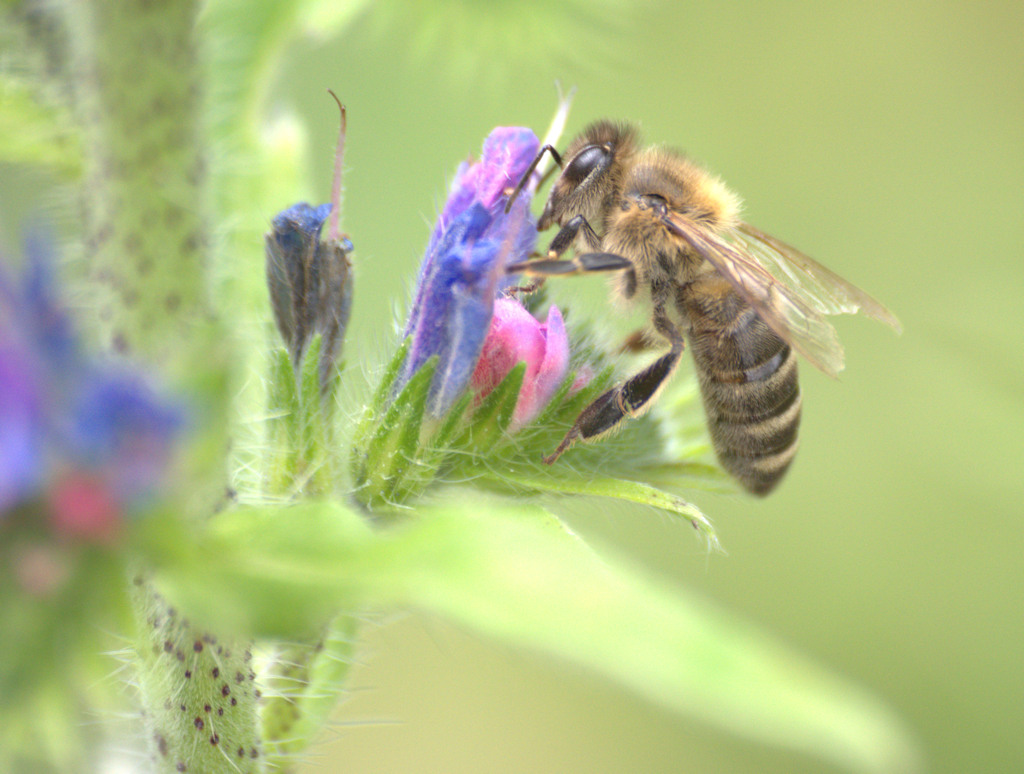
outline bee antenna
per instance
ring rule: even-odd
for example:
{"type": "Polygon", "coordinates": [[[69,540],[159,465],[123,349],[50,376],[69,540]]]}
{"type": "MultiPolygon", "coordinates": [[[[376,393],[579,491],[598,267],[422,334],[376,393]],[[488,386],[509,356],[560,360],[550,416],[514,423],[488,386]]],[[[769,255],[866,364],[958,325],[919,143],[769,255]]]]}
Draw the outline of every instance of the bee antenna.
{"type": "Polygon", "coordinates": [[[510,211],[515,200],[526,186],[546,152],[550,152],[555,160],[560,169],[562,166],[562,160],[556,149],[551,144],[545,144],[539,151],[513,190],[509,195],[509,199],[504,210],[506,214],[510,211]]]}
{"type": "Polygon", "coordinates": [[[332,208],[329,221],[328,232],[328,239],[336,240],[340,238],[339,227],[344,149],[346,136],[347,120],[346,109],[333,90],[327,89],[328,93],[333,97],[339,108],[340,114],[340,129],[336,149],[331,196],[332,208]]]}

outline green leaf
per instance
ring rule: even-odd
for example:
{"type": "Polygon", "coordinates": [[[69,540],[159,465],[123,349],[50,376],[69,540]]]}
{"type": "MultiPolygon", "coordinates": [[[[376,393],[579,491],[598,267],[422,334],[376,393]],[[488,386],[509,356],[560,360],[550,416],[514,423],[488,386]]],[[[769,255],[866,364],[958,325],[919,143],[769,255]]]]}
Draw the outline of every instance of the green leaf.
{"type": "Polygon", "coordinates": [[[530,471],[516,470],[510,471],[504,469],[500,476],[491,470],[480,470],[481,477],[519,490],[531,490],[535,492],[588,495],[618,499],[652,506],[686,518],[706,541],[710,549],[721,550],[717,533],[707,516],[696,506],[682,498],[641,482],[606,477],[600,478],[586,478],[576,475],[530,475],[530,471]]]}
{"type": "Polygon", "coordinates": [[[507,429],[512,418],[526,372],[526,362],[518,362],[495,388],[488,394],[474,411],[462,437],[454,445],[460,448],[467,448],[479,454],[485,454],[500,442],[507,429]]]}
{"type": "Polygon", "coordinates": [[[586,667],[670,709],[744,736],[810,753],[855,771],[896,772],[917,770],[917,757],[897,720],[886,708],[841,678],[803,658],[769,636],[680,587],[652,575],[608,549],[596,553],[541,509],[475,500],[438,505],[392,529],[372,531],[358,515],[336,503],[308,504],[285,508],[242,508],[220,514],[197,544],[178,548],[177,560],[161,562],[163,584],[193,615],[234,621],[259,633],[288,634],[322,624],[329,608],[420,609],[515,646],[541,651],[586,667]]]}

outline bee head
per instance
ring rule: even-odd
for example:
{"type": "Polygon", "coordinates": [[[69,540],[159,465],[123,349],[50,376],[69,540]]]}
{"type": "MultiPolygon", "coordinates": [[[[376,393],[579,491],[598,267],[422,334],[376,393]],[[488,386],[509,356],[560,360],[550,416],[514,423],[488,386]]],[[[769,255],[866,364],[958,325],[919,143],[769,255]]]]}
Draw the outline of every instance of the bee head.
{"type": "Polygon", "coordinates": [[[628,125],[602,121],[590,125],[570,144],[564,156],[565,160],[561,173],[554,184],[538,224],[538,229],[543,230],[555,223],[561,225],[576,215],[582,215],[589,221],[600,222],[604,213],[619,194],[624,171],[630,158],[635,154],[637,141],[635,129],[628,125]]]}

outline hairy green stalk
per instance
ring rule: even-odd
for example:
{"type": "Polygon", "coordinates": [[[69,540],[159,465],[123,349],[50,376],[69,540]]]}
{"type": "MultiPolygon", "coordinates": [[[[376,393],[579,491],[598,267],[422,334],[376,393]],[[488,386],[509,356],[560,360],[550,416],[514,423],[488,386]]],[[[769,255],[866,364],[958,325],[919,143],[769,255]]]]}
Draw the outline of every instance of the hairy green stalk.
{"type": "Polygon", "coordinates": [[[143,698],[150,746],[156,772],[233,772],[243,774],[262,771],[262,756],[256,719],[259,691],[256,687],[251,652],[245,644],[221,641],[212,633],[195,628],[184,615],[139,577],[135,582],[134,600],[139,627],[136,649],[139,685],[143,698]]]}
{"type": "MultiPolygon", "coordinates": [[[[163,379],[186,396],[194,433],[180,453],[176,472],[175,505],[184,516],[203,518],[213,511],[223,491],[228,352],[211,308],[206,283],[210,253],[207,180],[202,110],[204,70],[195,28],[198,2],[151,3],[144,0],[93,0],[67,3],[61,8],[71,52],[69,74],[83,138],[84,174],[82,193],[84,272],[95,337],[114,353],[155,365],[163,379]]],[[[132,594],[138,631],[136,665],[147,732],[158,771],[255,771],[262,765],[256,718],[258,695],[246,645],[220,642],[214,633],[197,631],[140,577],[132,594]]]]}

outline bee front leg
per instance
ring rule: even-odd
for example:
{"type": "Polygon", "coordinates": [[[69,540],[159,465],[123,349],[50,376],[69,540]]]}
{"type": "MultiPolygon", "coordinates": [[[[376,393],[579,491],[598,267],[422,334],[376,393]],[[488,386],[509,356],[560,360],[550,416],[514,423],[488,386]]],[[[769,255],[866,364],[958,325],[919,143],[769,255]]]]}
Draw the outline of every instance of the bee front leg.
{"type": "Polygon", "coordinates": [[[601,240],[584,216],[577,215],[564,225],[549,245],[546,258],[520,262],[506,266],[506,273],[521,273],[540,278],[539,287],[547,276],[584,274],[594,272],[627,271],[626,287],[636,288],[636,275],[632,262],[620,255],[601,251],[601,240]],[[588,252],[580,252],[578,248],[576,256],[570,261],[560,260],[560,256],[573,245],[580,236],[588,252]]]}
{"type": "Polygon", "coordinates": [[[633,265],[631,261],[615,253],[594,252],[578,255],[570,261],[551,259],[543,259],[530,260],[508,265],[505,272],[512,274],[522,273],[531,276],[540,277],[576,275],[589,273],[627,270],[633,273],[633,265]]]}
{"type": "Polygon", "coordinates": [[[574,244],[577,238],[580,237],[588,252],[600,251],[601,239],[583,215],[576,215],[563,226],[552,240],[548,248],[548,257],[554,259],[559,257],[570,247],[574,244]]]}
{"type": "Polygon", "coordinates": [[[671,341],[671,350],[625,382],[602,394],[582,411],[572,427],[552,454],[542,460],[547,464],[552,464],[577,441],[585,442],[596,439],[613,430],[626,419],[640,416],[652,406],[664,386],[676,370],[685,347],[683,337],[665,312],[663,302],[656,306],[653,322],[656,329],[671,341]]]}

